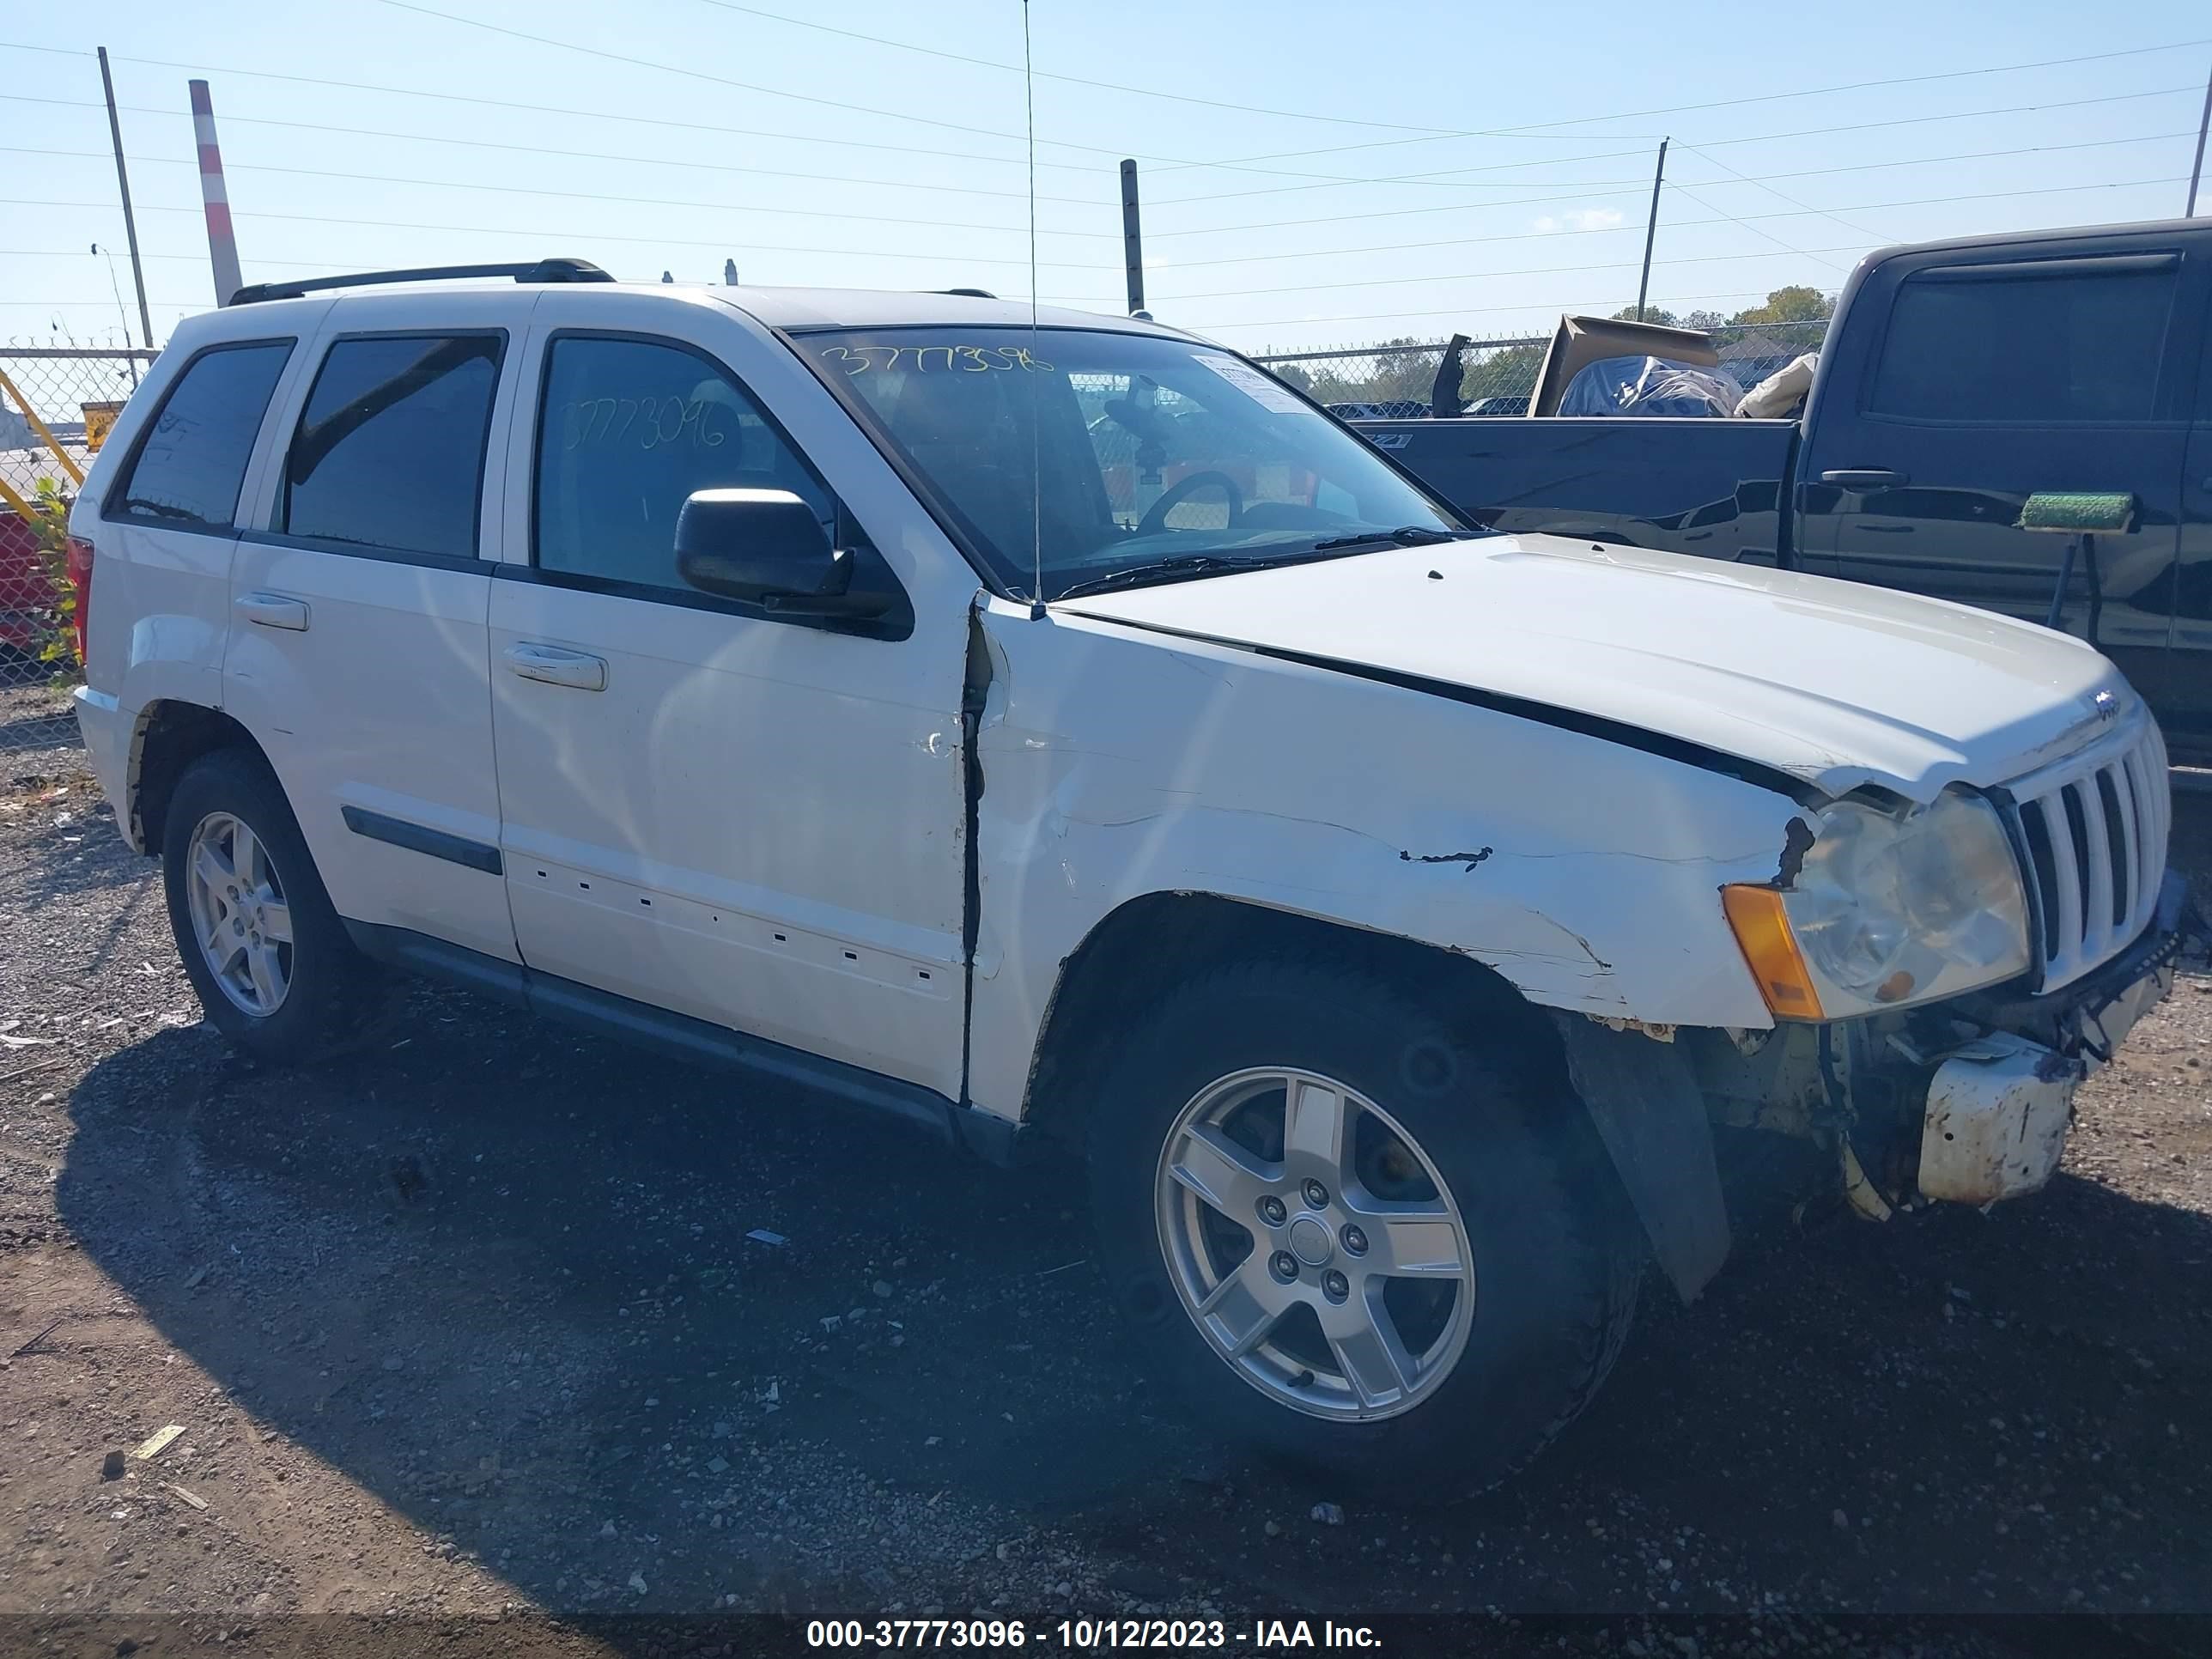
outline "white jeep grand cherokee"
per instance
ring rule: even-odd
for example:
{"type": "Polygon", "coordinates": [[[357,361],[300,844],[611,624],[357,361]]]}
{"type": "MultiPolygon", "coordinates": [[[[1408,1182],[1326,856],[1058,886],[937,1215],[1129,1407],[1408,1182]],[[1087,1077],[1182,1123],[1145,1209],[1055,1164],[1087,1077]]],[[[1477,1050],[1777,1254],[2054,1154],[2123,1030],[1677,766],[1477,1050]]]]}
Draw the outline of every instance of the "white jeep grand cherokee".
{"type": "Polygon", "coordinates": [[[1588,1401],[1621,1346],[1645,1259],[1693,1296],[1729,1248],[1713,1126],[1753,1126],[1813,1140],[1862,1212],[2025,1193],[2051,1176],[2078,1082],[2168,985],[2184,901],[2164,865],[2170,808],[2160,736],[2112,665],[2080,641],[1989,614],[1825,580],[1549,538],[1478,535],[1373,447],[1235,354],[1167,328],[963,296],[621,286],[577,261],[454,272],[509,283],[349,279],[258,290],[183,325],[106,444],[70,520],[89,646],[82,728],[125,835],[161,859],[181,956],[212,1020],[271,1059],[307,1061],[362,1014],[380,962],[916,1121],[996,1158],[1051,1139],[1087,1160],[1107,1287],[1157,1357],[1233,1433],[1353,1478],[1454,1493],[1521,1464],[1588,1401]]]}

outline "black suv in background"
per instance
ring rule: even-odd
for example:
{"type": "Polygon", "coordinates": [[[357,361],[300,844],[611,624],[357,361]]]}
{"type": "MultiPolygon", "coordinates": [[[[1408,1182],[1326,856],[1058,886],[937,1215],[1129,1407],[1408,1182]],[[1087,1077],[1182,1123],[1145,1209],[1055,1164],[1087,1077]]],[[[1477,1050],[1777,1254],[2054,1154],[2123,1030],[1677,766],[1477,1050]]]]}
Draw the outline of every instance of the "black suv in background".
{"type": "Polygon", "coordinates": [[[1511,532],[1540,531],[1827,574],[2049,621],[2092,641],[2120,666],[2155,710],[2179,756],[2212,758],[2212,219],[1971,237],[1881,250],[1862,261],[1844,288],[1800,421],[1603,417],[1358,422],[1358,428],[1477,520],[1511,532]],[[2046,492],[2131,495],[2132,526],[2089,540],[2020,528],[2026,498],[2046,492]]]}

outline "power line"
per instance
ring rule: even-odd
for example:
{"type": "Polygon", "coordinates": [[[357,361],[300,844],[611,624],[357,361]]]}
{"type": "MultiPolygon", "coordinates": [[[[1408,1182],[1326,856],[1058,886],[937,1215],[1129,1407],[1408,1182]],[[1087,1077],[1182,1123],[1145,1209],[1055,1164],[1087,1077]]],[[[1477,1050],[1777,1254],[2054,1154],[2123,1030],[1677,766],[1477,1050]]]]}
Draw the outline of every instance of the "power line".
{"type": "MultiPolygon", "coordinates": [[[[1805,203],[1774,187],[1771,184],[1748,176],[1697,146],[1683,143],[1678,146],[1729,174],[1737,181],[1755,184],[1767,194],[1808,214],[1825,218],[1845,228],[1878,241],[1886,240],[1883,234],[1805,203]]],[[[1691,198],[1715,213],[1723,211],[1692,194],[1691,198]]]]}
{"type": "MultiPolygon", "coordinates": [[[[1559,274],[1636,268],[1637,259],[1627,259],[1571,265],[1437,274],[1328,283],[1308,283],[1279,288],[1218,290],[1168,296],[1164,305],[1216,298],[1231,298],[1412,284],[1430,282],[1454,282],[1540,274],[1559,274]]],[[[1778,257],[1775,252],[1762,249],[1756,252],[1686,257],[1660,261],[1669,265],[1778,257]]],[[[1857,245],[1839,248],[1806,250],[1784,246],[1784,252],[1812,258],[1822,253],[1857,251],[1857,245]]]]}
{"type": "MultiPolygon", "coordinates": [[[[1035,78],[1248,114],[1416,133],[1436,137],[1462,137],[1489,135],[1443,128],[1325,114],[1311,111],[1285,110],[1175,93],[1161,89],[1036,70],[1035,78]]],[[[1024,66],[879,37],[724,0],[702,0],[720,9],[747,15],[879,46],[1019,75],[1024,66]]]]}
{"type": "MultiPolygon", "coordinates": [[[[726,136],[758,137],[878,150],[1001,165],[1021,165],[1019,156],[990,156],[971,152],[921,149],[909,145],[781,132],[604,111],[501,100],[377,83],[353,82],[218,65],[119,56],[114,61],[137,65],[211,72],[317,87],[422,99],[529,113],[556,115],[566,118],[595,119],[685,131],[710,132],[726,136]]],[[[1848,124],[1743,137],[1704,140],[1701,148],[1771,142],[1790,138],[1866,131],[1947,120],[1978,118],[2005,114],[2039,112],[2108,102],[2185,94],[2194,98],[2198,89],[2194,84],[2186,87],[2006,106],[1990,110],[1954,112],[1873,122],[1848,124]]],[[[1322,185],[1427,182],[1449,183],[1451,175],[1479,171],[1498,171],[1607,159],[1643,153],[1640,149],[1568,157],[1554,157],[1532,161],[1435,170],[1425,173],[1368,177],[1352,177],[1261,168],[1235,161],[1199,162],[1175,157],[1139,156],[1149,163],[1157,163],[1161,171],[1184,170],[1195,167],[1249,171],[1312,180],[1322,185]]],[[[1904,77],[1908,81],[1948,78],[2052,66],[2060,64],[2182,49],[2203,43],[2185,42],[2169,46],[2148,47],[2075,59],[2044,60],[2040,63],[1985,70],[1963,70],[1932,76],[1904,77]]],[[[225,117],[226,124],[236,122],[276,125],[288,125],[305,130],[325,130],[336,132],[408,138],[420,137],[423,142],[482,142],[464,140],[448,140],[430,135],[420,135],[346,128],[299,122],[283,123],[267,118],[233,115],[225,117]]],[[[86,57],[92,55],[77,50],[14,42],[0,42],[0,47],[56,55],[86,57]]],[[[1287,159],[1306,155],[1326,155],[1374,147],[1370,145],[1336,146],[1283,154],[1281,157],[1255,157],[1250,160],[1287,159]]],[[[97,101],[40,99],[24,94],[1,94],[21,101],[100,108],[97,101]]],[[[1454,134],[1437,131],[1437,137],[1498,137],[1519,135],[1525,129],[1503,129],[1454,134]]],[[[1090,173],[1093,169],[1085,163],[1040,161],[1040,167],[1090,173]]],[[[1062,143],[1059,141],[1040,140],[1043,143],[1053,143],[1103,155],[1120,153],[1103,147],[1062,143]]],[[[623,60],[679,74],[696,74],[676,66],[655,64],[649,60],[623,60]]],[[[185,112],[126,106],[137,113],[181,117],[185,112]]],[[[1770,98],[1815,95],[1824,91],[1855,89],[1850,88],[1811,89],[1804,93],[1770,94],[1770,98]]],[[[1224,199],[1233,191],[1221,196],[1203,196],[1166,199],[1157,205],[1166,205],[1174,201],[1224,199]]],[[[544,44],[588,53],[598,50],[548,40],[544,44]]],[[[993,133],[991,130],[959,128],[990,136],[1016,137],[993,133]]],[[[1593,136],[1597,141],[1620,138],[1623,134],[1593,136]]],[[[473,19],[449,18],[453,21],[471,23],[473,19]]],[[[623,158],[650,162],[659,158],[623,158]]],[[[1431,142],[1425,138],[1391,143],[1431,142]]],[[[404,0],[386,0],[386,3],[402,4],[404,0]]],[[[929,48],[910,47],[915,51],[929,52],[929,48]]],[[[1583,118],[1592,120],[1613,118],[1591,117],[1583,118]]],[[[480,27],[493,28],[494,25],[477,24],[480,27]]],[[[412,9],[428,11],[428,8],[409,7],[412,9]]],[[[717,3],[719,0],[705,0],[705,3],[717,3]]],[[[428,13],[443,18],[447,14],[428,13]]],[[[540,37],[523,36],[534,40],[540,37]]]]}
{"type": "MultiPolygon", "coordinates": [[[[1984,192],[1887,204],[1863,204],[1848,210],[1866,211],[1894,207],[1936,204],[2101,190],[2165,186],[2185,181],[2180,174],[2161,178],[2064,186],[2047,186],[2021,191],[1984,192]]],[[[1239,327],[1304,325],[1331,322],[1382,320],[1395,318],[1457,314],[1450,309],[1344,317],[1278,319],[1266,323],[1224,320],[1209,324],[1188,323],[1188,319],[1172,319],[1191,326],[1239,327]]],[[[1753,217],[1790,217],[1795,215],[1776,214],[1753,217]]],[[[1728,295],[1708,295],[1705,298],[1724,298],[1728,295]]]]}
{"type": "MultiPolygon", "coordinates": [[[[1758,175],[1735,174],[1743,182],[1763,183],[1770,179],[1783,179],[1957,161],[2008,158],[2017,155],[2112,146],[2123,143],[2160,141],[2175,137],[2194,137],[2194,127],[2185,133],[2162,133],[2049,145],[2027,145],[2002,149],[1919,157],[1758,175]]],[[[1156,209],[1190,203],[1205,203],[1258,196],[1303,191],[1335,187],[1328,185],[1307,184],[1164,198],[1152,204],[1156,209]]],[[[1644,179],[1621,180],[1532,181],[1527,187],[1540,188],[1560,183],[1594,188],[1644,186],[1644,179]]],[[[1389,184],[1416,181],[1410,179],[1379,178],[1358,182],[1375,184],[1389,184]]],[[[1450,207],[1471,204],[1457,204],[1414,211],[1449,210],[1450,207]]],[[[1485,184],[1475,188],[1522,187],[1485,184]]],[[[1518,205],[1515,201],[1501,201],[1494,205],[1518,205]]]]}
{"type": "MultiPolygon", "coordinates": [[[[817,182],[906,190],[923,190],[1026,201],[1026,192],[986,188],[801,173],[700,162],[660,161],[659,157],[595,156],[590,152],[546,150],[491,141],[436,138],[428,136],[333,127],[324,130],[361,136],[388,137],[581,159],[680,166],[720,172],[750,173],[817,182]]],[[[599,195],[570,190],[547,190],[521,185],[477,184],[459,179],[432,179],[287,167],[276,164],[231,162],[231,171],[253,171],[431,188],[480,190],[684,208],[824,216],[842,216],[799,210],[647,198],[599,195]]],[[[2192,137],[2194,130],[2052,145],[2022,146],[2004,149],[1799,170],[1765,175],[1746,175],[1727,167],[1740,182],[1756,184],[1784,179],[2059,152],[2192,137]]],[[[1516,207],[1597,199],[1622,189],[1644,187],[1642,179],[1533,182],[1527,187],[1543,188],[1551,182],[1566,182],[1589,193],[1517,198],[1480,204],[1456,203],[1351,216],[1332,216],[1330,221],[1407,216],[1486,207],[1516,207]]],[[[0,146],[0,150],[71,159],[104,159],[102,153],[18,146],[0,146]]],[[[1220,227],[1153,233],[1157,236],[1213,234],[1222,230],[1268,228],[1324,221],[1291,221],[1268,224],[1220,227]]],[[[1157,206],[1224,199],[1248,195],[1279,193],[1273,189],[1168,199],[1157,206]]],[[[1057,204],[1095,208],[1112,205],[1087,198],[1041,197],[1036,199],[1057,204]]],[[[127,156],[146,165],[197,166],[186,158],[127,156]]],[[[947,229],[1018,229],[1014,227],[946,225],[947,229]]],[[[881,218],[884,223],[936,224],[943,222],[881,218]]],[[[1107,236],[1108,233],[1047,231],[1047,234],[1107,236]]],[[[276,125],[312,127],[317,124],[272,122],[276,125]]],[[[1330,187],[1324,185],[1279,187],[1297,190],[1330,187]]],[[[1806,212],[1818,214],[1824,210],[1807,207],[1806,212]]],[[[399,4],[402,0],[383,0],[383,3],[399,4]]]]}
{"type": "MultiPolygon", "coordinates": [[[[1480,204],[1458,203],[1331,216],[1324,217],[1146,232],[1150,240],[1364,221],[1504,207],[1516,208],[1571,202],[1610,199],[1632,188],[1639,193],[1647,187],[1643,179],[1578,182],[1589,187],[1582,193],[1480,204]]],[[[1749,183],[1957,161],[1982,160],[2109,146],[2112,144],[2161,141],[2179,135],[2170,133],[2061,145],[2022,147],[2013,149],[1803,170],[1741,178],[1749,183]]]]}
{"type": "Polygon", "coordinates": [[[1995,109],[1951,112],[1727,138],[1701,140],[1697,147],[1705,149],[1778,141],[1784,139],[1872,131],[1885,128],[2022,113],[2038,113],[2186,93],[2193,97],[2200,88],[2193,85],[2005,106],[1995,109]]]}
{"type": "MultiPolygon", "coordinates": [[[[425,222],[395,222],[353,216],[320,216],[234,208],[234,217],[252,222],[270,221],[368,228],[391,228],[489,236],[544,238],[546,245],[559,246],[580,241],[608,242],[662,247],[691,247],[727,251],[732,239],[692,239],[578,232],[574,226],[547,230],[425,222]]],[[[847,258],[945,259],[962,264],[1027,268],[1027,259],[980,257],[963,250],[957,254],[920,254],[895,250],[834,248],[760,243],[746,238],[743,245],[748,252],[787,252],[847,258]]],[[[114,203],[0,198],[0,205],[113,210],[114,203]]],[[[201,216],[202,207],[138,204],[137,210],[201,216]]],[[[1059,262],[1042,260],[1042,268],[1086,270],[1103,269],[1097,260],[1059,262]]],[[[204,254],[149,256],[204,260],[204,254]]]]}
{"type": "MultiPolygon", "coordinates": [[[[1559,127],[1698,112],[1887,87],[1991,76],[2201,48],[2212,41],[2198,39],[2148,46],[2007,65],[1995,65],[1779,92],[1660,108],[1610,112],[1491,130],[1480,136],[1501,137],[1552,131],[1559,127]]],[[[1434,138],[1416,137],[1240,157],[1231,162],[1172,163],[1161,170],[1179,170],[1184,167],[1241,165],[1249,162],[1299,159],[1304,156],[1437,142],[1434,138]]]]}
{"type": "MultiPolygon", "coordinates": [[[[452,136],[225,113],[223,125],[246,125],[500,150],[537,155],[819,181],[946,191],[1025,199],[1024,192],[794,172],[757,166],[689,161],[673,157],[616,155],[597,150],[579,151],[452,136]]],[[[1644,155],[1643,150],[1625,150],[1568,158],[1553,157],[1455,169],[1455,173],[1513,171],[1644,155]]],[[[1492,188],[1496,186],[1407,175],[1382,179],[1323,178],[1323,182],[1276,188],[1310,189],[1364,184],[1430,182],[1446,188],[1492,188]]],[[[99,100],[57,99],[0,92],[0,100],[91,109],[105,107],[99,100]]],[[[908,154],[1019,165],[1018,158],[1000,158],[896,146],[879,146],[908,154]]],[[[125,105],[118,106],[125,112],[188,119],[190,112],[125,105]]],[[[1042,201],[1109,209],[1115,204],[1086,198],[1040,197],[1042,201]]],[[[1174,201],[1226,199],[1231,196],[1277,193],[1270,190],[1170,199],[1156,205],[1170,205],[1174,201]]],[[[780,136],[747,129],[704,128],[716,132],[757,137],[780,136]]],[[[1098,177],[1098,169],[1085,165],[1041,163],[1098,177]]],[[[1546,187],[1559,181],[1535,181],[1527,187],[1546,187]]]]}
{"type": "MultiPolygon", "coordinates": [[[[569,190],[342,172],[258,163],[226,162],[228,172],[263,172],[297,176],[442,189],[549,197],[566,200],[610,202],[635,206],[664,206],[708,211],[836,218],[864,217],[870,222],[1020,234],[1023,227],[965,223],[933,219],[911,219],[835,209],[802,210],[587,192],[569,190]]],[[[101,152],[81,152],[21,146],[0,146],[0,152],[76,159],[106,159],[101,152]]],[[[1119,240],[1119,234],[1039,228],[1041,235],[1119,240]]],[[[198,167],[196,159],[126,155],[133,164],[198,167]]]]}
{"type": "MultiPolygon", "coordinates": [[[[286,75],[270,77],[335,88],[437,100],[513,112],[603,120],[726,136],[786,140],[995,165],[1022,166],[1022,159],[889,143],[854,140],[490,99],[361,82],[315,80],[286,75]]],[[[224,127],[240,124],[293,127],[302,130],[459,143],[483,142],[436,135],[398,132],[257,117],[225,112],[222,118],[224,127]]],[[[0,100],[103,110],[102,100],[61,99],[0,91],[0,100]]],[[[122,112],[190,120],[190,111],[121,104],[122,112]]],[[[1039,161],[1038,167],[1097,176],[1096,163],[1039,161]]],[[[112,61],[142,66],[159,61],[117,57],[112,61]]],[[[0,48],[51,52],[58,49],[20,46],[0,41],[0,48]]],[[[262,72],[227,69],[210,71],[232,75],[255,75],[262,72]]],[[[205,66],[164,64],[160,66],[189,70],[205,66]]],[[[657,161],[660,158],[618,158],[633,161],[657,161]]]]}
{"type": "Polygon", "coordinates": [[[1841,274],[1844,269],[1823,256],[1832,252],[1857,251],[1856,247],[1815,250],[1802,249],[1755,224],[1726,213],[1686,185],[1678,183],[1676,188],[1680,193],[1708,211],[1717,214],[1767,241],[1782,251],[1826,266],[1841,274]]]}
{"type": "MultiPolygon", "coordinates": [[[[1022,156],[994,156],[971,152],[934,149],[899,143],[745,128],[605,111],[544,105],[399,86],[340,80],[228,66],[117,55],[111,61],[121,64],[274,81],[290,84],[421,99],[508,111],[602,120],[688,131],[916,155],[997,165],[1024,166],[1022,156]]],[[[1340,176],[1224,163],[1223,168],[1274,176],[1339,181],[1340,176]]],[[[27,43],[0,41],[0,49],[88,58],[92,53],[27,43]]],[[[1042,138],[1039,144],[1080,150],[1095,155],[1118,155],[1127,151],[1042,138]]],[[[1094,174],[1097,163],[1039,161],[1039,167],[1094,174]]],[[[27,94],[0,94],[21,100],[97,108],[105,106],[96,101],[29,98],[27,94]]],[[[1178,158],[1134,152],[1139,161],[1170,166],[1207,166],[1178,158]]],[[[167,115],[182,112],[129,106],[137,112],[167,115]]],[[[225,115],[225,125],[252,118],[225,115]]],[[[1568,138],[1565,142],[1586,143],[1607,140],[1568,138]]]]}
{"type": "MultiPolygon", "coordinates": [[[[788,91],[781,88],[738,81],[684,65],[672,64],[560,40],[414,4],[413,0],[378,0],[380,4],[544,46],[635,67],[647,69],[758,94],[781,98],[869,117],[910,121],[932,127],[1021,143],[1024,135],[788,91]]],[[[1114,151],[1061,141],[1046,141],[1066,147],[1110,155],[1114,151]]]]}

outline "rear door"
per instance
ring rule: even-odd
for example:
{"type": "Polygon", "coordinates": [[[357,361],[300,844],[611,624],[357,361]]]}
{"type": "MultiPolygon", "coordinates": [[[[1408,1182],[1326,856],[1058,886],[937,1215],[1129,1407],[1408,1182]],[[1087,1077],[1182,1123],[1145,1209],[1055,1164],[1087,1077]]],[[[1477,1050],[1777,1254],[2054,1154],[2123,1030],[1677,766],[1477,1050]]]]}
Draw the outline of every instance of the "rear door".
{"type": "Polygon", "coordinates": [[[2075,244],[2023,258],[2021,248],[1930,252],[1892,260],[1869,277],[1850,314],[1874,320],[1851,329],[1832,372],[1847,393],[1817,404],[1801,471],[1800,532],[1808,568],[2046,621],[2064,576],[2059,625],[2108,653],[2155,702],[2166,674],[2180,476],[2203,310],[2185,302],[2199,279],[2180,248],[2138,237],[2075,244]],[[2096,536],[2066,569],[2070,536],[2018,529],[2023,502],[2033,493],[2127,494],[2136,501],[2133,530],[2096,536]]]}
{"type": "Polygon", "coordinates": [[[490,568],[479,550],[497,542],[499,451],[492,434],[510,408],[526,296],[491,292],[363,296],[333,306],[287,415],[284,444],[233,562],[225,690],[228,707],[263,744],[285,788],[337,909],[349,920],[434,937],[508,962],[517,959],[497,851],[499,821],[485,650],[490,568]]]}

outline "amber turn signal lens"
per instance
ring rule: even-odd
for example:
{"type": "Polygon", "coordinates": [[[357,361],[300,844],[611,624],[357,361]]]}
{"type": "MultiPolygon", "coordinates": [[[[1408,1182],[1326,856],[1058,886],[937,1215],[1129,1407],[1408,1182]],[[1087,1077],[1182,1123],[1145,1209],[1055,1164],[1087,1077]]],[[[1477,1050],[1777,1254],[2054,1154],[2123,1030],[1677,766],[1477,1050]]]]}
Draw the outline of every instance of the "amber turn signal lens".
{"type": "Polygon", "coordinates": [[[1820,1000],[1789,925],[1781,893],[1772,888],[1753,885],[1728,885],[1721,889],[1724,911],[1739,946],[1771,1013],[1778,1019],[1818,1020],[1824,1018],[1820,1000]]]}

